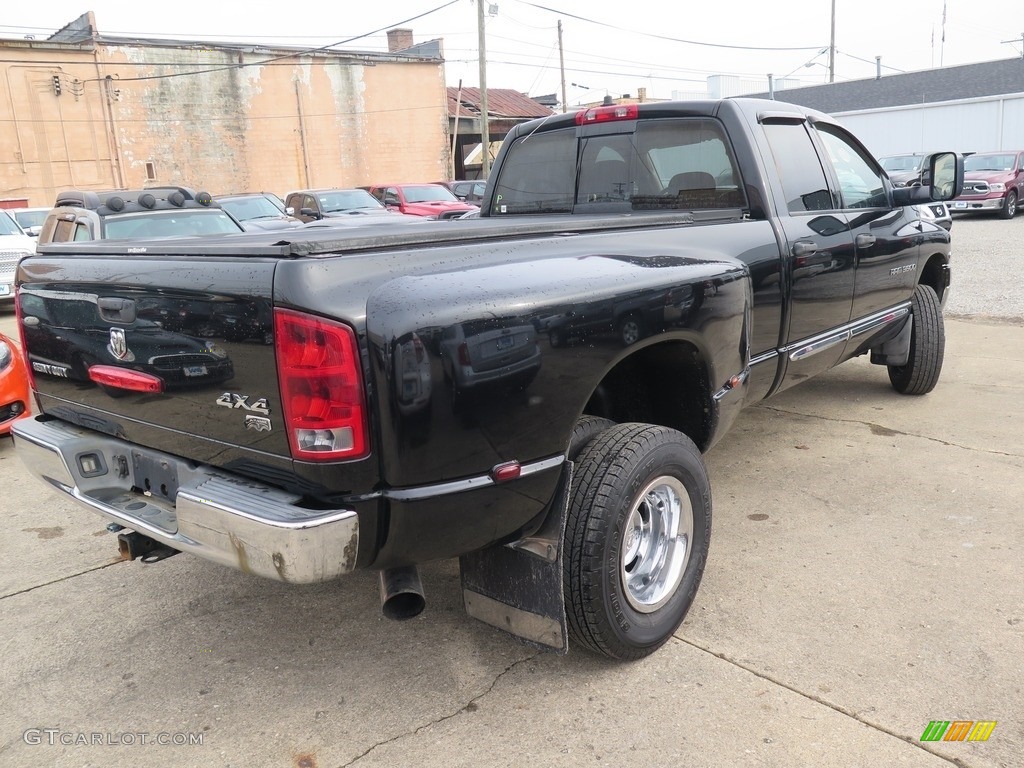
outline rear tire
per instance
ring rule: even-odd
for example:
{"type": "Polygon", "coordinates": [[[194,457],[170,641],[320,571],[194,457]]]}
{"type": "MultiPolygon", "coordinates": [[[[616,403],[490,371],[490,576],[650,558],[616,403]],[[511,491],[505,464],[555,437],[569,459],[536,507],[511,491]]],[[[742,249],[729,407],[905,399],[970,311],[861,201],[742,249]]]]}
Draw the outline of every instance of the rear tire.
{"type": "Polygon", "coordinates": [[[596,653],[620,660],[635,660],[651,654],[673,635],[693,602],[706,561],[711,531],[711,493],[704,462],[695,444],[682,433],[663,427],[635,423],[615,425],[603,431],[580,453],[565,531],[564,588],[568,627],[571,640],[596,653]]]}
{"type": "Polygon", "coordinates": [[[944,326],[940,302],[934,290],[930,286],[918,284],[911,298],[912,326],[910,347],[907,364],[902,366],[888,366],[889,378],[895,390],[903,394],[922,395],[932,391],[938,382],[944,358],[944,326]]]}
{"type": "Polygon", "coordinates": [[[575,460],[587,445],[601,433],[614,426],[615,422],[604,418],[588,415],[582,415],[576,424],[570,438],[567,456],[570,460],[575,460]]]}

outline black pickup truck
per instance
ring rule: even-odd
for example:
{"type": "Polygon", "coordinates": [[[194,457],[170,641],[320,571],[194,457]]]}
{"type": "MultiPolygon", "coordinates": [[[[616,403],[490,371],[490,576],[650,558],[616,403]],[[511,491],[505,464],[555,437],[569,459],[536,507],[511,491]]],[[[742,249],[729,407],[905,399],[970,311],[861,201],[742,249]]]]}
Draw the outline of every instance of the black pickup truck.
{"type": "Polygon", "coordinates": [[[950,233],[918,215],[917,205],[959,195],[964,165],[953,152],[930,155],[923,186],[896,189],[864,146],[828,116],[779,102],[739,99],[604,107],[534,121],[514,129],[502,145],[477,219],[390,227],[158,241],[74,243],[43,246],[17,272],[18,319],[39,413],[14,425],[16,449],[33,475],[99,513],[117,531],[125,557],[153,561],[181,551],[288,583],[323,581],[360,569],[379,570],[385,614],[415,616],[425,605],[417,564],[459,556],[466,609],[473,617],[563,653],[571,641],[613,658],[634,659],[652,652],[672,636],[694,599],[708,553],[713,498],[701,454],[724,435],[742,408],[860,354],[885,367],[898,393],[923,395],[936,385],[943,359],[942,305],[950,284],[950,233]]]}

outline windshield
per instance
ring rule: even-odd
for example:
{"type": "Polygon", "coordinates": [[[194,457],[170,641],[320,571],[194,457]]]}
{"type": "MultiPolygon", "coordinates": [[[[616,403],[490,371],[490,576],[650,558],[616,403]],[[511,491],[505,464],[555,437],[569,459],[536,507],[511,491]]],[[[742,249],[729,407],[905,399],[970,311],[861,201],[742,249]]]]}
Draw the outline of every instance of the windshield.
{"type": "Polygon", "coordinates": [[[1016,157],[1014,154],[975,154],[965,158],[964,165],[965,171],[1013,171],[1016,157]]]}
{"type": "Polygon", "coordinates": [[[923,160],[923,156],[917,155],[899,155],[879,158],[879,162],[883,169],[889,172],[910,171],[915,171],[920,169],[923,160]]]}
{"type": "Polygon", "coordinates": [[[218,199],[219,204],[236,218],[243,221],[261,218],[279,217],[283,215],[281,210],[270,200],[263,195],[243,198],[227,199],[218,199]]]}
{"type": "Polygon", "coordinates": [[[29,227],[42,226],[48,214],[49,209],[39,209],[37,210],[28,210],[14,211],[13,214],[19,225],[24,229],[28,229],[29,227]]]}
{"type": "Polygon", "coordinates": [[[237,233],[243,230],[224,211],[216,209],[202,209],[200,210],[177,210],[125,215],[120,217],[107,217],[104,222],[106,238],[147,238],[178,237],[237,233]]]}
{"type": "Polygon", "coordinates": [[[7,211],[0,209],[0,235],[23,235],[24,233],[7,211]]]}
{"type": "Polygon", "coordinates": [[[448,189],[439,185],[424,185],[420,186],[403,186],[402,189],[407,203],[414,203],[440,201],[449,202],[461,202],[448,189]]]}
{"type": "Polygon", "coordinates": [[[337,190],[329,192],[317,193],[320,205],[324,213],[339,212],[362,209],[382,209],[383,205],[365,190],[358,189],[350,190],[337,190]]]}

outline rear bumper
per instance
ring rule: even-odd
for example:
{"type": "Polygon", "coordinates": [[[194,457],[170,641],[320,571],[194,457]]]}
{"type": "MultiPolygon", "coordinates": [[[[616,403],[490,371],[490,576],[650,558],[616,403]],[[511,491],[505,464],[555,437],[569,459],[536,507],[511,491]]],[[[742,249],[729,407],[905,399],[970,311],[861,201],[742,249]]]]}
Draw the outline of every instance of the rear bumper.
{"type": "Polygon", "coordinates": [[[293,583],[323,582],[355,570],[358,548],[359,517],[354,509],[311,510],[298,506],[299,496],[205,466],[198,466],[162,452],[142,448],[59,421],[22,418],[11,428],[17,452],[31,474],[110,521],[137,531],[172,548],[260,576],[293,583]]]}

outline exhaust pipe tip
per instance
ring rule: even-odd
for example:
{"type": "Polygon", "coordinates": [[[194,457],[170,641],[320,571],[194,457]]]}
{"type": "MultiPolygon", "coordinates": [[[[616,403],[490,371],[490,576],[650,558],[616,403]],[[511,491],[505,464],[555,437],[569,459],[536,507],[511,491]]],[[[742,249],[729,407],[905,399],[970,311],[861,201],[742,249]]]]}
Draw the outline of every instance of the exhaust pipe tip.
{"type": "Polygon", "coordinates": [[[425,609],[425,599],[418,569],[414,566],[408,566],[379,571],[382,614],[387,618],[395,620],[403,620],[410,619],[420,614],[425,609]]]}

